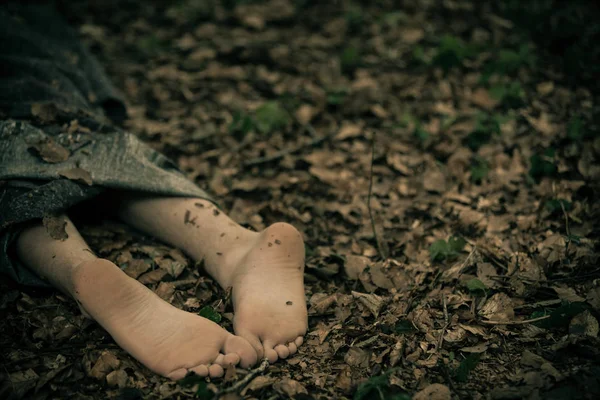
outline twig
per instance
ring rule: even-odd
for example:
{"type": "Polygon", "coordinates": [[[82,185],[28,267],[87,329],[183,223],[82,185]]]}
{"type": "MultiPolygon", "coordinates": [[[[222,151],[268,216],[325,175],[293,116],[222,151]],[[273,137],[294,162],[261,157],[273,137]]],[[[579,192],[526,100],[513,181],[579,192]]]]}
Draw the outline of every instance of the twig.
{"type": "Polygon", "coordinates": [[[274,153],[268,156],[256,158],[243,163],[243,166],[248,167],[254,166],[275,161],[289,154],[293,154],[305,148],[315,146],[321,143],[330,139],[335,133],[331,133],[320,137],[315,138],[307,143],[301,144],[295,147],[285,149],[274,153]]]}
{"type": "Polygon", "coordinates": [[[235,392],[239,392],[249,384],[256,376],[261,375],[266,371],[269,366],[269,362],[267,358],[265,358],[258,367],[252,370],[243,378],[231,386],[220,390],[214,395],[217,399],[221,396],[225,394],[235,392]]]}
{"type": "Polygon", "coordinates": [[[443,327],[439,338],[438,341],[437,352],[441,351],[441,350],[443,343],[445,331],[449,325],[449,318],[447,306],[447,300],[445,294],[442,294],[443,306],[444,317],[444,321],[445,323],[443,327]]]}
{"type": "Polygon", "coordinates": [[[377,246],[380,255],[384,260],[388,258],[387,252],[380,241],[379,237],[376,230],[376,225],[371,206],[371,202],[373,181],[373,170],[375,151],[376,135],[376,131],[373,132],[372,145],[370,170],[369,187],[368,192],[367,205],[373,233],[377,246]]]}
{"type": "Polygon", "coordinates": [[[546,315],[544,316],[535,318],[527,320],[519,321],[488,321],[482,320],[478,322],[480,322],[484,324],[495,325],[519,325],[526,324],[543,320],[550,318],[550,315],[546,315]]]}

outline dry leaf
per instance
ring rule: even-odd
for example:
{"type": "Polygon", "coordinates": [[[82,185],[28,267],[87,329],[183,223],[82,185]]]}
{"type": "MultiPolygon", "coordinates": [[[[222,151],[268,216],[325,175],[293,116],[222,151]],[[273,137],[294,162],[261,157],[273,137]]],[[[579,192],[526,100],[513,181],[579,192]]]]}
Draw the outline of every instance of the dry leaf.
{"type": "Polygon", "coordinates": [[[359,300],[362,304],[368,308],[375,317],[378,317],[380,310],[383,305],[384,301],[381,297],[374,294],[366,294],[353,291],[351,293],[354,298],[359,300]]]}
{"type": "Polygon", "coordinates": [[[583,335],[588,336],[597,337],[599,332],[599,324],[596,318],[587,310],[572,318],[569,327],[569,333],[577,335],[583,335]]]}
{"type": "Polygon", "coordinates": [[[70,156],[70,152],[64,147],[57,143],[51,138],[47,137],[45,141],[31,145],[30,148],[34,150],[39,156],[42,160],[48,163],[60,163],[66,161],[70,156]]]}
{"type": "Polygon", "coordinates": [[[362,272],[369,266],[370,260],[369,258],[362,256],[358,256],[349,254],[345,256],[344,270],[350,279],[358,279],[360,273],[362,272]]]}
{"type": "Polygon", "coordinates": [[[128,380],[128,375],[124,369],[121,369],[110,372],[106,377],[106,381],[109,386],[113,387],[126,388],[128,380]]]}
{"type": "Polygon", "coordinates": [[[451,400],[451,393],[448,387],[444,385],[435,383],[437,384],[432,384],[428,386],[414,395],[413,400],[451,400]]]}
{"type": "Polygon", "coordinates": [[[145,272],[151,267],[149,263],[141,259],[132,259],[128,264],[124,271],[127,275],[135,279],[136,279],[145,272]]]}
{"type": "Polygon", "coordinates": [[[42,222],[46,230],[52,239],[64,241],[69,237],[66,231],[67,222],[64,216],[53,216],[49,215],[43,217],[42,222]]]}
{"type": "Polygon", "coordinates": [[[299,394],[308,394],[308,392],[304,386],[299,382],[290,378],[284,377],[281,381],[274,383],[273,387],[276,391],[289,397],[292,398],[299,394]]]}
{"type": "Polygon", "coordinates": [[[107,375],[110,372],[117,369],[121,364],[115,355],[108,351],[103,351],[91,370],[90,375],[96,379],[103,380],[107,375]]]}
{"type": "Polygon", "coordinates": [[[242,390],[241,395],[246,397],[246,393],[250,391],[257,391],[271,386],[278,380],[271,376],[257,376],[242,390]]]}
{"type": "Polygon", "coordinates": [[[513,304],[511,298],[504,293],[500,292],[495,294],[490,298],[486,302],[479,312],[480,315],[490,320],[497,321],[510,321],[514,320],[514,313],[513,304]]]}
{"type": "Polygon", "coordinates": [[[557,294],[561,300],[565,300],[571,302],[584,302],[585,300],[583,297],[579,296],[573,288],[562,285],[556,285],[552,287],[557,294]]]}
{"type": "Polygon", "coordinates": [[[166,301],[169,301],[172,295],[174,294],[175,288],[174,284],[170,282],[161,282],[155,291],[155,292],[159,297],[166,301]]]}
{"type": "Polygon", "coordinates": [[[90,173],[82,168],[77,167],[58,172],[59,175],[68,179],[76,181],[82,183],[86,184],[91,187],[92,183],[92,177],[90,173]]]}

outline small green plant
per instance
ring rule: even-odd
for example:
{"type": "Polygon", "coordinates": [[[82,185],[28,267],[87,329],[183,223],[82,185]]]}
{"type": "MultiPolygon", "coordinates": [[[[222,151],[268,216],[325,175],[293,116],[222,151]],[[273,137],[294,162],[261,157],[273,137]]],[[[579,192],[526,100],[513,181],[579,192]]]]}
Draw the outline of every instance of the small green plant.
{"type": "Polygon", "coordinates": [[[336,89],[328,91],[327,90],[326,98],[327,104],[331,105],[332,106],[337,106],[343,103],[348,93],[347,89],[342,88],[340,89],[336,89]]]}
{"type": "Polygon", "coordinates": [[[507,118],[499,114],[493,114],[479,113],[473,131],[465,138],[464,142],[471,150],[476,151],[483,145],[488,143],[494,135],[499,135],[501,132],[501,125],[508,120],[507,118]]]}
{"type": "Polygon", "coordinates": [[[467,44],[458,37],[450,35],[443,35],[440,40],[435,56],[433,58],[432,63],[447,71],[455,67],[461,66],[464,61],[469,58],[474,56],[477,52],[477,48],[475,46],[467,44]]]}
{"type": "Polygon", "coordinates": [[[586,135],[582,118],[577,115],[571,118],[567,126],[567,137],[573,141],[578,142],[582,140],[586,135]]]}
{"type": "Polygon", "coordinates": [[[555,176],[557,172],[557,168],[554,162],[555,152],[554,148],[548,148],[542,153],[534,154],[530,159],[530,167],[529,174],[535,181],[539,181],[543,177],[548,177],[555,176]]]}
{"type": "Polygon", "coordinates": [[[398,391],[395,387],[391,387],[389,383],[389,375],[398,370],[396,367],[387,371],[381,375],[370,377],[367,381],[360,384],[357,388],[355,394],[354,392],[353,400],[377,400],[375,399],[384,400],[410,400],[411,396],[406,393],[398,391]]]}
{"type": "Polygon", "coordinates": [[[536,60],[529,45],[527,44],[522,44],[518,50],[506,49],[500,49],[490,60],[484,68],[484,71],[482,75],[482,81],[486,82],[494,74],[503,75],[513,75],[518,72],[520,68],[527,67],[532,68],[535,66],[536,60]]]}
{"type": "Polygon", "coordinates": [[[242,137],[251,131],[256,131],[263,134],[267,134],[286,127],[292,119],[286,109],[277,101],[270,101],[265,103],[256,109],[253,116],[243,112],[237,112],[233,114],[233,119],[228,128],[229,133],[242,137]]]}
{"type": "Polygon", "coordinates": [[[466,286],[470,293],[475,294],[479,294],[484,293],[484,295],[487,291],[487,288],[484,283],[480,280],[476,278],[473,278],[466,282],[466,286]]]}
{"type": "Polygon", "coordinates": [[[436,241],[432,243],[429,249],[431,261],[443,261],[449,259],[455,258],[463,249],[467,242],[461,237],[452,236],[446,241],[442,239],[436,241]]]}
{"type": "Polygon", "coordinates": [[[189,0],[181,0],[174,3],[171,7],[166,10],[166,16],[171,19],[184,23],[197,22],[208,20],[214,17],[215,9],[216,5],[214,0],[203,1],[189,0]]]}
{"type": "Polygon", "coordinates": [[[479,157],[475,157],[472,163],[470,170],[471,174],[470,179],[473,183],[480,184],[487,176],[489,172],[489,166],[486,160],[479,157]]]}
{"type": "Polygon", "coordinates": [[[394,327],[394,329],[395,333],[399,334],[403,334],[415,332],[416,330],[414,326],[411,321],[405,319],[401,319],[403,320],[398,321],[394,327]]]}
{"type": "Polygon", "coordinates": [[[565,211],[570,211],[572,208],[572,203],[566,200],[562,199],[550,199],[545,202],[545,207],[548,211],[550,214],[554,214],[558,212],[562,212],[563,207],[565,211]]]}
{"type": "Polygon", "coordinates": [[[237,136],[239,140],[244,137],[248,133],[254,129],[254,122],[251,116],[243,112],[239,111],[233,114],[233,119],[228,128],[229,133],[237,136]]]}
{"type": "Polygon", "coordinates": [[[218,323],[222,320],[222,317],[213,307],[209,306],[205,306],[199,311],[198,315],[208,319],[213,322],[218,323]]]}
{"type": "Polygon", "coordinates": [[[344,48],[340,56],[340,65],[342,73],[350,75],[361,65],[360,53],[357,47],[349,46],[344,48]]]}
{"type": "Polygon", "coordinates": [[[139,39],[137,43],[137,48],[143,55],[148,57],[155,56],[164,48],[164,43],[160,40],[156,34],[152,33],[139,39]]]}
{"type": "Polygon", "coordinates": [[[480,358],[480,354],[473,353],[466,356],[461,362],[458,368],[454,372],[454,377],[457,381],[462,383],[467,382],[470,373],[474,370],[478,363],[480,358]]]}
{"type": "Polygon", "coordinates": [[[351,6],[345,14],[344,19],[346,20],[347,28],[350,33],[354,33],[359,32],[364,24],[364,14],[359,6],[351,6]]]}
{"type": "Polygon", "coordinates": [[[550,310],[546,309],[533,312],[530,317],[532,319],[546,316],[550,316],[547,318],[533,323],[536,325],[545,329],[554,329],[567,327],[573,317],[590,308],[586,303],[580,302],[573,302],[563,301],[559,307],[550,310]]]}
{"type": "Polygon", "coordinates": [[[511,108],[516,108],[521,107],[524,103],[525,93],[519,81],[514,81],[508,84],[499,84],[495,85],[490,88],[490,95],[495,99],[505,106],[511,108]]]}
{"type": "Polygon", "coordinates": [[[264,134],[270,133],[276,130],[285,128],[291,120],[289,113],[276,101],[269,101],[257,108],[254,114],[255,127],[260,132],[264,134]]]}
{"type": "Polygon", "coordinates": [[[191,373],[186,376],[178,381],[177,380],[178,385],[185,388],[190,388],[196,386],[198,387],[195,390],[194,397],[195,397],[201,400],[210,400],[214,398],[214,394],[208,387],[205,376],[204,378],[194,373],[191,373]]]}

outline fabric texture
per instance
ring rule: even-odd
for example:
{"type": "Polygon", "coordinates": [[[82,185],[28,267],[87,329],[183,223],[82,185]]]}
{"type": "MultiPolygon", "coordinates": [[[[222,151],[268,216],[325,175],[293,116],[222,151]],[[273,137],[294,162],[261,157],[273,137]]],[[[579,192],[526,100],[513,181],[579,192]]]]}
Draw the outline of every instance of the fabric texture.
{"type": "Polygon", "coordinates": [[[8,275],[21,284],[48,287],[48,283],[41,279],[17,260],[12,246],[20,231],[29,224],[46,216],[58,214],[83,201],[91,199],[108,189],[126,190],[159,195],[211,199],[209,195],[184,176],[170,160],[144,144],[135,137],[114,125],[125,118],[126,110],[122,96],[112,85],[97,61],[82,45],[63,19],[50,6],[14,3],[0,8],[0,134],[0,273],[8,275]]]}

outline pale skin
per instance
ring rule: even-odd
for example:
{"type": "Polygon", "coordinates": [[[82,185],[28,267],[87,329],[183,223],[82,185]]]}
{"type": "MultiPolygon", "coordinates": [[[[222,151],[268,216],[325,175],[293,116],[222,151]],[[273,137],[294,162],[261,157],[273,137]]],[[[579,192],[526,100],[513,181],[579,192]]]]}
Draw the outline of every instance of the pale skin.
{"type": "Polygon", "coordinates": [[[293,355],[302,342],[307,329],[307,314],[303,283],[304,261],[304,244],[301,234],[289,224],[277,223],[260,232],[249,231],[233,221],[209,201],[201,199],[128,196],[121,199],[117,209],[120,218],[132,226],[180,249],[197,261],[204,260],[205,270],[225,289],[231,286],[234,309],[234,335],[207,319],[178,309],[161,299],[145,286],[128,276],[112,262],[95,256],[70,220],[67,225],[68,238],[63,241],[52,239],[41,224],[26,229],[17,240],[17,253],[22,262],[57,288],[77,301],[83,313],[98,322],[122,348],[154,372],[175,380],[180,379],[190,372],[203,376],[218,377],[224,375],[224,369],[230,364],[248,368],[264,357],[271,362],[293,355]]]}

